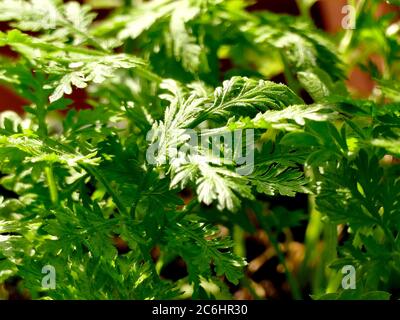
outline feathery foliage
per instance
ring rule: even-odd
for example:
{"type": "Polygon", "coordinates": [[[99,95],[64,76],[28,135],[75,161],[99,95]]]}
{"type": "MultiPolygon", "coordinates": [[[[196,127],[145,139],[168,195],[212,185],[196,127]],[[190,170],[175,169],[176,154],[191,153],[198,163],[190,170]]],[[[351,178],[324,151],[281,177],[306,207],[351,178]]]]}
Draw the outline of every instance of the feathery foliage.
{"type": "MultiPolygon", "coordinates": [[[[267,233],[281,261],[294,298],[301,298],[301,276],[292,274],[278,246],[277,233],[308,219],[310,229],[312,217],[303,213],[267,207],[262,200],[308,194],[326,223],[335,230],[333,239],[320,229],[330,258],[321,262],[326,281],[312,292],[314,298],[389,298],[400,272],[400,184],[398,159],[400,155],[399,54],[399,27],[386,16],[376,22],[373,13],[380,1],[360,1],[357,14],[357,29],[346,32],[339,44],[316,28],[310,19],[266,12],[247,12],[248,1],[196,0],[177,0],[127,1],[103,19],[96,20],[96,14],[88,5],[54,0],[0,0],[0,20],[8,24],[9,30],[0,33],[0,46],[10,48],[18,58],[0,58],[0,81],[14,90],[27,101],[23,116],[9,111],[0,114],[0,260],[0,283],[16,277],[33,298],[70,299],[119,299],[230,298],[228,283],[238,284],[245,275],[246,260],[237,251],[231,237],[235,228],[254,232],[254,222],[267,233]],[[361,64],[378,84],[369,99],[356,98],[346,87],[345,82],[350,66],[361,64]],[[348,264],[355,266],[358,275],[357,290],[350,292],[343,290],[332,272],[348,264]],[[176,282],[161,276],[165,265],[177,258],[183,259],[188,275],[176,282]],[[231,150],[221,143],[216,154],[208,151],[217,134],[237,134],[244,146],[231,150]],[[42,267],[52,264],[57,272],[56,290],[42,288],[42,267]],[[79,110],[72,109],[71,93],[85,88],[91,109],[79,110]],[[221,162],[219,155],[225,152],[244,154],[245,149],[254,155],[252,171],[238,156],[221,162]],[[366,59],[367,54],[378,53],[384,57],[384,70],[379,70],[366,59]],[[338,242],[337,225],[346,231],[348,238],[342,243],[338,242]],[[285,74],[286,84],[276,83],[269,79],[280,73],[285,74]],[[207,142],[192,147],[190,132],[207,142]],[[369,52],[355,56],[351,51],[366,45],[369,52]],[[181,199],[182,190],[194,191],[191,199],[181,199]],[[149,145],[158,148],[149,163],[149,145]],[[119,252],[117,243],[123,241],[128,252],[119,252]],[[220,68],[221,60],[231,61],[227,70],[220,68]],[[62,120],[54,111],[67,110],[62,120]],[[218,290],[210,290],[210,284],[216,285],[218,290]],[[251,129],[252,135],[241,134],[251,129]]],[[[316,1],[302,1],[304,11],[316,1]]],[[[304,269],[311,274],[309,262],[305,260],[304,269]]]]}

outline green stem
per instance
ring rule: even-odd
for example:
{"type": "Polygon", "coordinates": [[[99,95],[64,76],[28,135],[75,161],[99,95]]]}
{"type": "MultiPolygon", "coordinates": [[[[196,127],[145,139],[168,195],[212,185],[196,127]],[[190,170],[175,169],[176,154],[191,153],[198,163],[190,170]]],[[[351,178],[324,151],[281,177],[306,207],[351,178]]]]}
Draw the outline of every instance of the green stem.
{"type": "Polygon", "coordinates": [[[38,100],[34,103],[36,103],[36,115],[38,123],[38,133],[41,138],[44,139],[48,136],[48,132],[46,120],[47,110],[46,104],[47,96],[43,91],[42,86],[41,88],[41,83],[39,88],[37,85],[36,88],[38,91],[38,100]]]}
{"type": "Polygon", "coordinates": [[[259,216],[259,213],[255,212],[260,223],[262,227],[268,235],[270,242],[274,249],[281,264],[283,265],[285,272],[286,277],[291,289],[293,297],[296,300],[300,300],[302,299],[302,295],[297,281],[290,270],[289,269],[287,265],[285,257],[282,251],[279,246],[279,244],[276,238],[273,234],[272,231],[268,225],[268,224],[264,223],[262,217],[259,216]]]}
{"type": "Polygon", "coordinates": [[[64,19],[60,19],[60,25],[66,28],[70,29],[71,33],[77,34],[83,37],[84,38],[86,38],[87,43],[94,47],[97,50],[102,52],[106,52],[106,50],[93,38],[88,34],[83,32],[77,28],[72,24],[68,21],[64,19]]]}
{"type": "Polygon", "coordinates": [[[293,297],[296,300],[300,300],[302,299],[302,295],[298,285],[297,281],[290,270],[289,269],[287,265],[285,257],[283,253],[280,249],[279,244],[275,237],[271,234],[271,230],[270,230],[266,233],[268,233],[270,241],[279,259],[281,264],[283,265],[288,282],[292,291],[293,297]]]}
{"type": "Polygon", "coordinates": [[[332,293],[337,291],[338,282],[337,281],[338,278],[336,272],[330,269],[329,270],[329,266],[337,257],[337,253],[336,249],[337,245],[337,228],[336,224],[331,223],[327,223],[325,227],[324,233],[325,249],[324,251],[325,255],[325,272],[327,279],[326,293],[332,293]]]}
{"type": "Polygon", "coordinates": [[[246,274],[240,281],[243,287],[247,288],[255,300],[262,300],[262,299],[257,293],[252,286],[251,279],[250,280],[246,274]]]}
{"type": "Polygon", "coordinates": [[[183,219],[186,215],[193,211],[193,210],[196,206],[198,203],[197,199],[192,199],[188,204],[183,207],[181,211],[177,212],[177,215],[176,215],[173,220],[175,224],[176,223],[183,219]]]}
{"type": "Polygon", "coordinates": [[[234,251],[235,254],[241,257],[246,257],[246,251],[244,239],[245,234],[243,230],[240,226],[236,225],[233,228],[234,251]]]}
{"type": "Polygon", "coordinates": [[[45,168],[46,178],[47,176],[47,181],[50,193],[50,197],[53,204],[56,205],[58,204],[58,192],[54,176],[53,169],[51,166],[45,168]]]}
{"type": "MultiPolygon", "coordinates": [[[[310,264],[317,259],[318,253],[317,249],[319,240],[322,233],[323,228],[323,224],[321,219],[321,215],[315,208],[315,196],[309,196],[309,213],[310,217],[309,222],[306,229],[305,238],[305,254],[303,262],[300,271],[300,278],[302,283],[307,281],[307,275],[309,272],[310,264]]],[[[312,281],[314,286],[315,281],[312,281]]],[[[313,286],[313,294],[314,292],[314,288],[313,286]]]]}
{"type": "Polygon", "coordinates": [[[114,190],[113,188],[107,180],[101,173],[101,172],[94,167],[84,164],[79,164],[81,167],[91,175],[97,179],[105,188],[113,200],[119,212],[128,216],[129,212],[118,195],[114,190]]]}
{"type": "Polygon", "coordinates": [[[43,113],[40,111],[39,110],[37,115],[38,121],[38,126],[39,136],[43,137],[47,136],[48,133],[47,126],[45,119],[45,113],[43,113]]]}
{"type": "Polygon", "coordinates": [[[337,257],[336,247],[337,248],[337,225],[329,222],[326,223],[322,222],[321,214],[315,207],[315,196],[310,196],[309,199],[310,212],[311,218],[306,231],[305,248],[306,246],[305,255],[300,274],[301,274],[301,280],[305,278],[306,273],[310,271],[308,266],[314,261],[318,260],[318,264],[313,271],[313,277],[311,281],[312,289],[312,293],[315,295],[336,291],[338,283],[337,281],[338,277],[329,267],[330,263],[337,257]],[[321,235],[323,236],[324,245],[324,249],[321,257],[318,257],[319,252],[317,250],[321,235]]]}
{"type": "Polygon", "coordinates": [[[296,0],[298,8],[299,8],[301,16],[306,20],[312,23],[314,23],[313,22],[310,11],[312,6],[313,2],[306,1],[302,0],[296,0]]]}
{"type": "Polygon", "coordinates": [[[150,81],[158,82],[158,83],[162,81],[162,78],[160,77],[156,74],[145,68],[146,67],[137,66],[134,70],[135,74],[141,77],[150,81]]]}

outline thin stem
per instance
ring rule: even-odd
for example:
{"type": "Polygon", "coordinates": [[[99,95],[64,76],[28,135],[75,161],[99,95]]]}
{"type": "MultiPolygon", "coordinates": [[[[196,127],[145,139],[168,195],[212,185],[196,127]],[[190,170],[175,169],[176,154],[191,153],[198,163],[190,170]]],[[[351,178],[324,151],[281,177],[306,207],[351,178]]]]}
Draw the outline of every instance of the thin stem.
{"type": "Polygon", "coordinates": [[[245,257],[246,255],[246,251],[244,239],[244,235],[245,235],[243,230],[240,226],[236,225],[233,228],[234,251],[235,254],[241,257],[245,257]]]}
{"type": "Polygon", "coordinates": [[[38,111],[37,115],[38,123],[38,130],[39,136],[43,137],[47,136],[48,132],[47,128],[47,124],[45,119],[46,115],[46,113],[41,111],[38,111]]]}
{"type": "Polygon", "coordinates": [[[198,203],[197,199],[193,199],[193,200],[183,207],[181,211],[178,212],[174,219],[175,224],[177,222],[178,222],[185,217],[185,215],[189,213],[195,208],[198,203]]]}
{"type": "Polygon", "coordinates": [[[287,279],[291,289],[292,289],[293,298],[296,300],[301,300],[302,298],[301,292],[298,285],[297,281],[290,270],[289,269],[287,265],[285,257],[282,251],[279,246],[279,244],[275,237],[272,234],[271,229],[270,231],[269,227],[267,232],[269,236],[269,239],[279,259],[281,264],[283,265],[287,279]]]}
{"type": "Polygon", "coordinates": [[[60,19],[60,25],[67,28],[71,30],[72,33],[77,34],[85,38],[86,38],[88,44],[89,44],[95,48],[95,49],[103,52],[107,52],[104,48],[99,45],[96,40],[87,34],[83,32],[77,28],[72,24],[66,20],[64,19],[60,19]]]}
{"type": "Polygon", "coordinates": [[[310,11],[313,2],[302,0],[296,0],[298,8],[299,8],[301,15],[303,18],[312,23],[314,23],[313,22],[310,11]]]}
{"type": "Polygon", "coordinates": [[[262,300],[262,297],[259,296],[256,291],[253,287],[252,284],[252,280],[245,275],[240,281],[243,286],[243,287],[247,288],[252,296],[257,300],[262,300]]]}
{"type": "MultiPolygon", "coordinates": [[[[36,115],[38,123],[38,134],[42,139],[46,139],[48,135],[48,131],[47,127],[46,118],[47,110],[45,102],[46,97],[40,87],[39,91],[40,93],[38,100],[36,104],[37,112],[36,110],[36,115]]],[[[51,165],[45,168],[45,173],[49,190],[51,201],[53,205],[58,205],[58,193],[57,186],[55,180],[53,171],[53,167],[51,165]]]]}
{"type": "Polygon", "coordinates": [[[297,281],[290,270],[289,269],[284,255],[282,251],[276,238],[273,234],[271,229],[270,228],[267,223],[264,223],[262,218],[259,213],[255,212],[262,227],[264,229],[268,236],[271,244],[274,249],[281,264],[283,265],[285,272],[286,277],[292,291],[293,298],[296,300],[300,300],[302,299],[302,295],[297,281]]]}
{"type": "MultiPolygon", "coordinates": [[[[308,200],[309,206],[309,212],[310,218],[306,229],[305,238],[305,254],[302,265],[300,269],[300,279],[305,280],[307,274],[309,270],[309,265],[317,258],[318,254],[317,248],[323,228],[323,224],[321,218],[321,214],[316,210],[315,205],[315,196],[310,195],[308,200]]],[[[307,173],[310,175],[310,172],[307,173]]]]}
{"type": "Polygon", "coordinates": [[[50,193],[51,200],[54,205],[57,205],[58,203],[58,193],[57,186],[55,180],[52,166],[48,166],[50,167],[46,167],[45,170],[47,181],[50,193]]]}
{"type": "Polygon", "coordinates": [[[122,201],[114,190],[113,188],[107,180],[101,173],[101,172],[94,167],[84,164],[79,164],[82,168],[98,180],[105,188],[113,200],[119,212],[122,214],[128,215],[129,213],[126,208],[122,201]]]}
{"type": "Polygon", "coordinates": [[[136,214],[136,209],[139,202],[142,196],[142,194],[141,190],[143,190],[144,185],[146,181],[145,177],[140,184],[138,190],[136,194],[136,198],[133,203],[130,210],[130,215],[133,220],[135,220],[137,219],[136,214]]]}
{"type": "Polygon", "coordinates": [[[135,74],[136,74],[141,77],[150,81],[159,82],[163,81],[162,80],[162,78],[157,75],[144,67],[138,66],[134,69],[135,74]]]}
{"type": "Polygon", "coordinates": [[[325,227],[324,233],[325,251],[324,249],[325,258],[324,256],[325,273],[328,280],[326,289],[326,293],[336,292],[337,286],[337,277],[335,277],[335,272],[329,268],[329,266],[333,260],[337,257],[337,253],[336,249],[337,243],[337,228],[336,224],[331,223],[327,223],[325,227]]]}
{"type": "Polygon", "coordinates": [[[44,139],[48,136],[48,132],[46,120],[47,110],[46,102],[47,98],[47,96],[43,91],[42,87],[42,83],[38,83],[40,84],[36,85],[36,89],[38,92],[38,97],[36,102],[35,100],[36,108],[36,115],[38,123],[38,133],[41,138],[44,139]]]}

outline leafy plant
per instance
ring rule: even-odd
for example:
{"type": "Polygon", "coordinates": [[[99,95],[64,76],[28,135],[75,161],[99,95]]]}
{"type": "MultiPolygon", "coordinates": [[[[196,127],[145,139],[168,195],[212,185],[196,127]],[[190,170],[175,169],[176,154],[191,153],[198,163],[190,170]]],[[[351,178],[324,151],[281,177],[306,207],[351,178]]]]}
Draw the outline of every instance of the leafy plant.
{"type": "Polygon", "coordinates": [[[381,1],[360,1],[357,13],[357,29],[345,31],[341,39],[335,40],[316,28],[308,14],[313,1],[299,1],[302,15],[297,17],[261,11],[247,12],[247,1],[197,0],[178,0],[128,1],[112,10],[106,18],[100,20],[89,6],[71,2],[44,0],[16,1],[0,0],[0,20],[7,23],[9,30],[0,33],[0,46],[11,48],[19,57],[1,59],[0,81],[12,88],[28,101],[21,116],[9,110],[0,114],[0,165],[2,193],[0,197],[0,283],[16,277],[33,298],[70,299],[123,299],[230,298],[229,285],[248,284],[242,231],[253,233],[257,227],[265,231],[283,267],[293,298],[300,299],[311,293],[314,298],[390,298],[399,277],[400,237],[400,183],[398,158],[400,154],[400,110],[398,91],[399,28],[389,15],[378,20],[372,15],[381,1]],[[247,129],[254,131],[254,169],[248,174],[241,174],[245,168],[240,161],[220,162],[203,145],[196,149],[196,157],[178,153],[174,161],[165,161],[172,148],[188,146],[187,129],[204,136],[247,129]],[[306,251],[301,271],[296,274],[290,268],[278,239],[279,232],[292,228],[306,220],[308,224],[305,241],[306,251]],[[345,82],[351,67],[357,64],[369,71],[378,86],[371,96],[363,99],[348,91],[345,82]],[[278,197],[293,197],[303,193],[310,198],[310,214],[267,205],[278,197]],[[176,282],[162,277],[163,268],[179,256],[186,263],[187,276],[176,282]],[[353,265],[357,272],[357,290],[340,290],[340,270],[343,265],[353,265]],[[83,111],[72,108],[71,92],[85,88],[91,108],[83,111]],[[42,268],[47,265],[55,266],[57,277],[55,290],[42,288],[42,268]],[[380,70],[367,59],[373,53],[383,56],[385,70],[380,70]],[[357,54],[376,35],[380,44],[357,54]],[[324,245],[321,259],[313,259],[320,238],[324,245]],[[286,84],[272,82],[271,77],[284,73],[286,84]],[[150,163],[147,155],[152,144],[158,151],[150,163]],[[192,196],[184,198],[181,191],[192,190],[192,196]],[[219,66],[226,60],[230,62],[228,68],[219,66]],[[128,249],[121,253],[121,241],[128,249]],[[304,291],[309,283],[313,292],[304,291]]]}

